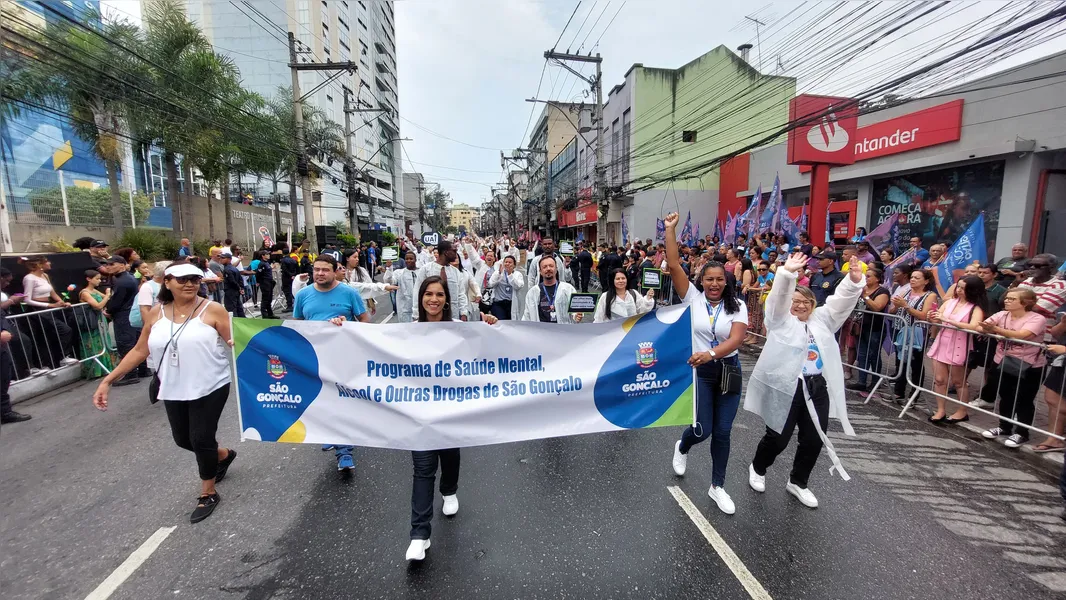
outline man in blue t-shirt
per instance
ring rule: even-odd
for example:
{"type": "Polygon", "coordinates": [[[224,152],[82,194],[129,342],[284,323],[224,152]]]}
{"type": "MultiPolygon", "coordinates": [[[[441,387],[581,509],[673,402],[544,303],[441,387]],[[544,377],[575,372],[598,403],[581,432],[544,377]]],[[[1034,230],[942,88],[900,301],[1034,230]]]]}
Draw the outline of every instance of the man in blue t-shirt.
{"type": "MultiPolygon", "coordinates": [[[[325,254],[317,256],[312,265],[314,285],[303,288],[295,296],[293,318],[300,320],[328,321],[339,326],[348,321],[369,322],[370,317],[360,293],[353,288],[337,280],[337,262],[332,256],[325,254]]],[[[355,446],[328,444],[322,450],[335,449],[338,471],[353,471],[355,467],[352,452],[355,446]]]]}

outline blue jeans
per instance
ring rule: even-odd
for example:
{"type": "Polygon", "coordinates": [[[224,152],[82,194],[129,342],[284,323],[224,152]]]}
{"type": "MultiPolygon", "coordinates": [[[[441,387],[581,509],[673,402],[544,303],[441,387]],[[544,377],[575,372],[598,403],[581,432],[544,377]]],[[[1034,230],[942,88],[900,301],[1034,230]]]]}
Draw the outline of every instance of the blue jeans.
{"type": "Polygon", "coordinates": [[[691,447],[711,437],[710,453],[712,458],[712,486],[723,487],[730,448],[730,437],[732,425],[738,410],[741,394],[721,394],[718,389],[722,361],[739,366],[739,358],[734,356],[709,363],[697,368],[695,385],[696,421],[695,426],[688,427],[682,435],[679,449],[682,454],[687,454],[691,447]]]}
{"type": "Polygon", "coordinates": [[[353,449],[354,451],[354,446],[348,445],[341,445],[323,444],[323,450],[327,450],[332,446],[335,450],[335,456],[338,458],[344,455],[352,455],[353,449]]]}
{"type": "MultiPolygon", "coordinates": [[[[858,339],[857,355],[856,366],[861,369],[865,369],[874,373],[880,373],[882,365],[881,336],[874,333],[867,334],[863,332],[858,339]]],[[[857,375],[856,380],[859,385],[865,387],[867,384],[867,373],[862,371],[856,371],[857,375]]]]}

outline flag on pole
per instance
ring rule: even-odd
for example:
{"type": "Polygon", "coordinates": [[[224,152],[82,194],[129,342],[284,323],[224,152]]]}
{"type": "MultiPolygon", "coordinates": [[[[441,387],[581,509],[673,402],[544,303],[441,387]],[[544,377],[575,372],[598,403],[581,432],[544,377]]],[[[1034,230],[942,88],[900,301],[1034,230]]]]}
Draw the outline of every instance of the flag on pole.
{"type": "Polygon", "coordinates": [[[765,210],[759,220],[759,233],[767,232],[776,233],[781,233],[780,213],[782,209],[782,196],[780,190],[780,185],[779,176],[775,176],[775,181],[765,210]]]}
{"type": "Polygon", "coordinates": [[[745,211],[738,216],[736,237],[742,233],[746,233],[750,236],[755,235],[758,225],[758,210],[761,199],[761,183],[745,211]]]}
{"type": "Polygon", "coordinates": [[[892,274],[895,268],[907,263],[915,261],[917,257],[916,252],[912,247],[886,265],[883,274],[883,284],[887,284],[892,281],[892,274]]]}
{"type": "Polygon", "coordinates": [[[781,219],[781,226],[780,233],[786,236],[791,247],[796,247],[800,244],[799,235],[800,231],[801,231],[795,221],[794,221],[786,215],[785,217],[781,219]]]}
{"type": "Polygon", "coordinates": [[[808,223],[807,204],[804,204],[801,209],[801,213],[797,221],[797,224],[800,230],[806,232],[808,227],[808,223]]]}
{"type": "Polygon", "coordinates": [[[576,237],[576,242],[583,242],[584,240],[584,231],[582,230],[580,231],[579,231],[576,237]]]}
{"type": "Polygon", "coordinates": [[[739,221],[740,219],[740,212],[736,215],[729,214],[721,240],[724,243],[728,246],[731,246],[735,244],[739,221]]]}
{"type": "Polygon", "coordinates": [[[829,202],[827,206],[827,210],[825,220],[825,244],[827,245],[831,242],[832,238],[831,231],[831,220],[830,222],[831,207],[833,202],[829,202]]]}
{"type": "Polygon", "coordinates": [[[655,239],[657,243],[665,242],[665,225],[663,219],[656,219],[656,235],[655,239]]]}
{"type": "Polygon", "coordinates": [[[934,274],[938,285],[942,288],[941,295],[953,284],[955,276],[954,271],[961,271],[968,265],[976,261],[980,264],[987,264],[987,246],[986,242],[984,213],[982,211],[978,216],[950,248],[944,258],[934,269],[934,274]]]}
{"type": "Polygon", "coordinates": [[[697,242],[700,238],[700,231],[699,222],[697,222],[695,226],[695,227],[693,235],[693,243],[697,242]]]}
{"type": "Polygon", "coordinates": [[[899,219],[900,215],[895,212],[886,216],[884,220],[880,224],[867,234],[864,240],[868,242],[876,254],[885,248],[889,248],[895,253],[897,245],[896,240],[899,229],[899,219]]]}
{"type": "Polygon", "coordinates": [[[686,220],[678,239],[683,244],[690,246],[692,245],[692,235],[691,212],[689,211],[686,217],[686,220]]]}
{"type": "MultiPolygon", "coordinates": [[[[715,225],[713,233],[713,237],[716,237],[720,244],[724,239],[722,227],[722,222],[716,218],[715,221],[715,225]]],[[[732,215],[727,211],[727,216],[726,223],[729,223],[732,219],[732,215]]]]}
{"type": "Polygon", "coordinates": [[[629,235],[628,226],[625,219],[624,214],[621,217],[622,244],[627,245],[629,241],[629,235]]]}

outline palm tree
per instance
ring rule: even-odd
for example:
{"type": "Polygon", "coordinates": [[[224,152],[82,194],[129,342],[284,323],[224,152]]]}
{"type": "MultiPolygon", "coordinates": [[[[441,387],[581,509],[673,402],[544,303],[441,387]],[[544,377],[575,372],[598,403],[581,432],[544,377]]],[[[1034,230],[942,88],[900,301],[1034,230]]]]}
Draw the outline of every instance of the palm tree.
{"type": "Polygon", "coordinates": [[[169,197],[174,217],[174,229],[181,232],[192,231],[191,209],[186,203],[191,197],[191,161],[185,160],[181,166],[186,178],[185,194],[178,193],[178,155],[188,154],[198,131],[218,128],[218,122],[210,118],[214,111],[210,109],[222,102],[218,93],[239,88],[239,72],[229,58],[215,53],[209,41],[197,25],[188,21],[180,5],[173,0],[153,0],[144,7],[144,20],[147,30],[145,49],[152,65],[150,85],[157,96],[174,100],[184,110],[176,111],[171,107],[152,103],[145,114],[143,131],[139,132],[146,140],[154,140],[163,147],[169,197]]]}
{"type": "Polygon", "coordinates": [[[90,144],[107,169],[112,215],[117,236],[123,235],[126,219],[132,220],[122,202],[118,176],[130,136],[130,118],[145,92],[141,85],[148,76],[146,65],[129,52],[143,47],[141,32],[135,24],[127,20],[103,22],[99,32],[87,25],[58,19],[50,22],[43,31],[16,31],[5,27],[5,37],[10,35],[11,60],[4,64],[6,112],[17,112],[20,106],[7,100],[22,102],[53,112],[67,108],[76,134],[90,144]]]}

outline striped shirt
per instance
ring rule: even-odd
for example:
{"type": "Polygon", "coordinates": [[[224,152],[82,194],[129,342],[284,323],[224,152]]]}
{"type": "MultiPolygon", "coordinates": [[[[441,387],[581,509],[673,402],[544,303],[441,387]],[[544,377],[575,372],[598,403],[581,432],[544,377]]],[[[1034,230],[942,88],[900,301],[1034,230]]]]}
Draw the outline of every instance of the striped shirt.
{"type": "Polygon", "coordinates": [[[1037,303],[1033,310],[1048,319],[1057,321],[1055,314],[1058,309],[1066,304],[1066,280],[1058,279],[1052,279],[1042,283],[1035,283],[1031,277],[1022,282],[1019,286],[1032,289],[1037,297],[1037,303]]]}

